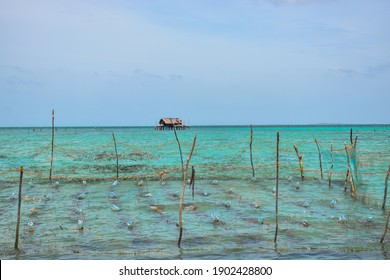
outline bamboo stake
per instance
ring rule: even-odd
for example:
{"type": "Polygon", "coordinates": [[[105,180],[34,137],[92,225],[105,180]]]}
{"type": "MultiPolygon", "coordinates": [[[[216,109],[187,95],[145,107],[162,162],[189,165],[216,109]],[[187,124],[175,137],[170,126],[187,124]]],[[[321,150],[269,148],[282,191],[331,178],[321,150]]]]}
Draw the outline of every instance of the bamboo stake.
{"type": "Polygon", "coordinates": [[[173,126],[173,128],[176,140],[178,144],[180,154],[181,162],[182,172],[182,176],[184,176],[184,166],[182,152],[180,142],[178,138],[175,126],[173,126]]]}
{"type": "Polygon", "coordinates": [[[323,175],[322,164],[322,157],[321,153],[317,139],[315,139],[315,141],[317,148],[319,156],[320,167],[321,175],[321,179],[323,179],[323,175]]]}
{"type": "MultiPolygon", "coordinates": [[[[347,171],[347,177],[349,177],[349,179],[351,187],[351,192],[352,196],[356,199],[356,195],[354,182],[353,181],[353,177],[351,173],[350,160],[348,150],[348,146],[345,142],[345,147],[347,159],[348,170],[347,171]]],[[[346,187],[345,188],[346,190],[346,187]]]]}
{"type": "Polygon", "coordinates": [[[385,181],[385,183],[384,198],[383,199],[382,210],[386,209],[385,208],[386,201],[387,195],[388,185],[388,181],[390,174],[390,164],[388,170],[385,181]]]}
{"type": "Polygon", "coordinates": [[[119,177],[119,166],[118,157],[117,148],[116,141],[114,133],[112,133],[112,135],[114,143],[115,150],[116,156],[116,179],[120,178],[119,177]]]}
{"type": "Polygon", "coordinates": [[[358,180],[358,165],[356,163],[356,147],[358,138],[358,134],[356,134],[355,138],[352,145],[355,161],[353,162],[355,162],[354,167],[355,179],[358,180]]]}
{"type": "MultiPolygon", "coordinates": [[[[195,135],[194,138],[191,150],[188,157],[187,156],[186,162],[185,169],[183,173],[182,190],[180,198],[179,218],[179,226],[180,230],[178,242],[178,247],[182,246],[181,245],[182,236],[183,228],[182,214],[183,210],[183,203],[185,191],[186,181],[186,177],[188,170],[189,163],[190,161],[195,147],[197,135],[195,135]]],[[[179,146],[180,148],[180,143],[178,140],[179,146]]]]}
{"type": "Polygon", "coordinates": [[[14,246],[15,250],[19,250],[19,246],[18,248],[19,242],[19,233],[20,225],[21,213],[20,215],[21,210],[21,206],[22,196],[21,198],[22,188],[23,175],[24,169],[22,165],[19,169],[20,173],[19,187],[18,202],[18,209],[17,220],[16,233],[15,242],[14,246]]]}
{"type": "Polygon", "coordinates": [[[329,187],[331,187],[331,180],[333,169],[334,162],[333,149],[333,145],[330,146],[331,161],[331,165],[329,171],[329,187]]]}
{"type": "Polygon", "coordinates": [[[276,205],[275,207],[276,223],[274,242],[276,243],[277,242],[278,228],[278,195],[279,183],[278,185],[279,177],[279,132],[277,132],[277,139],[276,158],[276,205]]]}
{"type": "Polygon", "coordinates": [[[53,165],[54,149],[54,108],[52,111],[52,132],[51,149],[51,156],[50,169],[49,178],[50,184],[52,181],[52,173],[53,165]]]}
{"type": "Polygon", "coordinates": [[[194,166],[192,166],[192,170],[190,182],[190,186],[192,190],[192,198],[194,201],[194,197],[195,181],[195,170],[194,166]]]}
{"type": "Polygon", "coordinates": [[[344,187],[344,192],[348,191],[347,190],[347,184],[349,177],[350,172],[349,168],[347,168],[346,175],[346,177],[344,181],[345,189],[344,187]]]}
{"type": "Polygon", "coordinates": [[[297,148],[295,144],[293,146],[298,157],[299,161],[300,169],[301,177],[301,181],[304,181],[303,163],[302,162],[302,155],[300,155],[297,148]]]}
{"type": "Polygon", "coordinates": [[[389,226],[387,225],[389,225],[390,213],[390,209],[389,207],[388,214],[384,230],[380,243],[383,243],[387,230],[389,226]]]}
{"type": "Polygon", "coordinates": [[[350,130],[350,141],[352,145],[353,141],[352,137],[353,131],[351,127],[350,130]]]}
{"type": "Polygon", "coordinates": [[[253,163],[252,148],[253,136],[253,132],[252,125],[250,125],[250,159],[252,170],[252,178],[255,178],[255,172],[253,163]]]}

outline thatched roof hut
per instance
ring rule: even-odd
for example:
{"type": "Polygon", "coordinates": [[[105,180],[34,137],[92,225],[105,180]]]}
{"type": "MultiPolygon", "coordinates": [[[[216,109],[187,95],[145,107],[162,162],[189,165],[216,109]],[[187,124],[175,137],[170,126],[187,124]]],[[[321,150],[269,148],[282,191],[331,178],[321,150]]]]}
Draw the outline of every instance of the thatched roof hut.
{"type": "Polygon", "coordinates": [[[183,121],[179,118],[162,118],[161,120],[160,118],[159,125],[155,128],[159,130],[169,129],[173,129],[174,127],[177,129],[187,129],[190,127],[183,125],[183,121]]]}
{"type": "Polygon", "coordinates": [[[179,118],[163,118],[161,119],[160,119],[159,123],[160,125],[169,126],[182,126],[183,124],[182,120],[179,118]]]}

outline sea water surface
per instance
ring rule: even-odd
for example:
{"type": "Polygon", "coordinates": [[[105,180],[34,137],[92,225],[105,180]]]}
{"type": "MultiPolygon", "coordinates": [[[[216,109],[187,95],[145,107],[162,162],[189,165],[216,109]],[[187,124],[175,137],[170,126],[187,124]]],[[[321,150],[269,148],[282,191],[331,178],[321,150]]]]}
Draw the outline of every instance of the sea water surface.
{"type": "Polygon", "coordinates": [[[255,177],[252,173],[250,154],[250,126],[198,127],[177,131],[185,163],[195,135],[197,139],[187,174],[190,178],[193,166],[195,173],[194,198],[190,188],[186,186],[183,213],[183,237],[180,249],[177,244],[178,237],[179,199],[182,186],[182,168],[178,145],[173,131],[157,131],[150,127],[61,127],[54,130],[52,181],[50,178],[52,128],[0,128],[0,259],[390,259],[390,232],[385,238],[385,243],[380,243],[390,204],[388,199],[385,211],[381,210],[386,176],[390,162],[390,125],[374,125],[334,126],[253,126],[252,153],[255,177]],[[17,217],[20,165],[24,167],[23,180],[19,253],[14,250],[17,217]],[[280,133],[279,167],[278,236],[275,244],[276,158],[276,132],[280,133]],[[345,145],[350,145],[350,127],[353,131],[352,140],[358,135],[355,149],[350,150],[350,162],[353,181],[356,187],[356,199],[351,195],[350,180],[345,181],[348,168],[345,145]],[[302,158],[304,180],[302,181],[299,163],[294,144],[302,158]],[[328,180],[333,158],[331,185],[328,180]],[[112,134],[116,140],[117,157],[112,134]],[[314,139],[318,141],[319,153],[314,139]]]}

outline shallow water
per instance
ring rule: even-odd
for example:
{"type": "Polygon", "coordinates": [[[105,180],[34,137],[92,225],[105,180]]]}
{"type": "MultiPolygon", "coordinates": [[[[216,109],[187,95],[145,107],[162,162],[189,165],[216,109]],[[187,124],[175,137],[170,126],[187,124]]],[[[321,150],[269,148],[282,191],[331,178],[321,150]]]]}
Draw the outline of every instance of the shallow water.
{"type": "Polygon", "coordinates": [[[349,143],[349,126],[335,126],[267,127],[253,127],[253,157],[256,181],[252,179],[249,148],[249,127],[195,127],[185,131],[177,131],[185,159],[189,153],[194,135],[198,135],[195,149],[191,162],[196,171],[195,196],[193,201],[190,188],[186,188],[183,216],[184,231],[181,249],[177,245],[179,230],[177,226],[181,185],[181,161],[173,131],[156,131],[149,127],[139,128],[57,128],[55,134],[53,182],[49,183],[51,129],[45,128],[0,129],[0,251],[2,259],[252,259],[389,259],[390,233],[386,237],[384,244],[380,244],[387,213],[381,210],[385,179],[390,161],[390,126],[354,126],[353,131],[359,134],[356,153],[354,181],[357,186],[357,200],[352,198],[348,184],[345,193],[346,154],[343,142],[349,143]],[[24,166],[23,196],[20,235],[20,254],[13,251],[17,214],[18,168],[24,166]],[[275,173],[276,131],[280,131],[279,230],[276,244],[274,243],[275,227],[275,173]],[[301,182],[298,159],[292,144],[295,144],[303,158],[305,180],[301,182]],[[119,169],[119,185],[113,186],[116,175],[116,158],[112,132],[117,142],[119,169]],[[334,164],[331,188],[328,182],[328,172],[331,164],[330,145],[333,145],[334,164]],[[323,180],[319,168],[319,157],[314,138],[319,141],[322,154],[323,180]],[[79,220],[83,221],[83,229],[78,224],[79,220]],[[165,172],[161,178],[158,172],[165,172]]]}

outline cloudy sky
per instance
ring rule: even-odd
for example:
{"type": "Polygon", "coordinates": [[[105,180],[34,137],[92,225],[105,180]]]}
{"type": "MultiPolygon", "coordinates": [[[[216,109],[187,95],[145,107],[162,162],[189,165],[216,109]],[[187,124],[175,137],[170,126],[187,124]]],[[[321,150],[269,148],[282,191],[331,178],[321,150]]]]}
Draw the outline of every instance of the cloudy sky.
{"type": "Polygon", "coordinates": [[[120,125],[153,125],[162,117],[180,117],[191,125],[214,124],[302,124],[325,123],[390,123],[390,0],[143,0],[0,0],[0,126],[51,126],[51,110],[55,109],[57,126],[120,125]]]}

